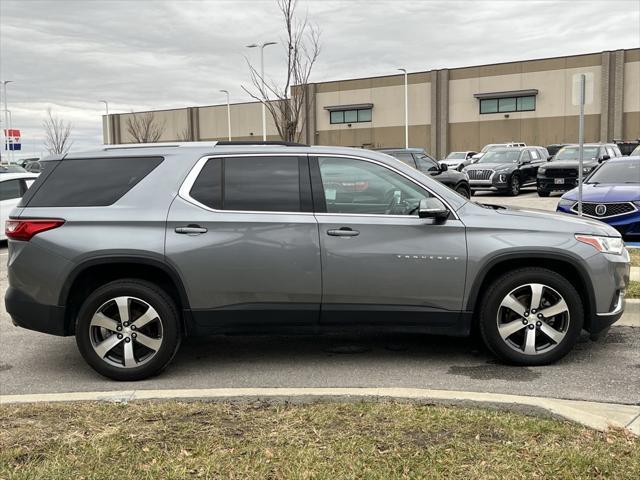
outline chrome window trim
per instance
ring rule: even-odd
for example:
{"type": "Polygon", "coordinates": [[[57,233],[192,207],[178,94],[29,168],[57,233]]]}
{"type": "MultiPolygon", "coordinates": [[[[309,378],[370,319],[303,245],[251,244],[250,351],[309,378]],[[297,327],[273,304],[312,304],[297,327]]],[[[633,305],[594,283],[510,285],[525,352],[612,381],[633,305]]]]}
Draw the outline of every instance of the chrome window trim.
{"type": "Polygon", "coordinates": [[[218,154],[201,157],[187,174],[178,191],[178,196],[190,203],[211,212],[217,213],[242,214],[283,215],[312,215],[327,216],[331,215],[363,217],[404,218],[419,219],[418,215],[400,215],[366,214],[335,213],[321,212],[261,211],[239,210],[221,210],[208,207],[190,196],[190,191],[197,178],[207,161],[214,158],[252,157],[263,156],[273,157],[277,156],[281,157],[285,156],[298,157],[304,156],[311,157],[330,157],[345,158],[370,162],[391,170],[428,192],[432,196],[439,199],[449,209],[455,220],[461,220],[456,212],[446,200],[423,184],[393,167],[382,162],[365,157],[354,155],[327,153],[322,154],[305,152],[291,153],[273,153],[218,154]]]}
{"type": "MultiPolygon", "coordinates": [[[[583,207],[585,203],[597,205],[604,205],[625,204],[629,204],[634,209],[631,211],[615,215],[599,216],[593,216],[583,212],[583,216],[599,220],[613,218],[621,216],[628,215],[635,213],[639,210],[638,209],[633,202],[629,201],[607,202],[591,202],[593,201],[585,202],[583,200],[583,207]]],[[[578,212],[578,203],[577,201],[571,206],[571,211],[577,214],[578,212]]]]}

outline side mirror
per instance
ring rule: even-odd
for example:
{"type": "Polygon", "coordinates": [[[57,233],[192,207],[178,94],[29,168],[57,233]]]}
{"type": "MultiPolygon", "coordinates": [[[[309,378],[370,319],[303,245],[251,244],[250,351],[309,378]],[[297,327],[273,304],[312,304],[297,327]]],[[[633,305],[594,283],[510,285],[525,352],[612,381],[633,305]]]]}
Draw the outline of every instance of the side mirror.
{"type": "Polygon", "coordinates": [[[606,155],[604,155],[599,159],[599,163],[604,162],[602,161],[606,161],[610,159],[610,156],[605,154],[606,155]]]}
{"type": "Polygon", "coordinates": [[[439,164],[441,173],[442,172],[444,172],[448,171],[448,165],[444,163],[440,163],[442,164],[439,164]]]}
{"type": "Polygon", "coordinates": [[[552,161],[553,157],[553,155],[551,155],[547,157],[547,161],[550,162],[548,161],[552,161]]]}
{"type": "Polygon", "coordinates": [[[419,218],[432,218],[437,221],[443,221],[447,219],[450,213],[446,206],[438,199],[434,197],[431,197],[420,200],[419,204],[418,213],[419,218]]]}

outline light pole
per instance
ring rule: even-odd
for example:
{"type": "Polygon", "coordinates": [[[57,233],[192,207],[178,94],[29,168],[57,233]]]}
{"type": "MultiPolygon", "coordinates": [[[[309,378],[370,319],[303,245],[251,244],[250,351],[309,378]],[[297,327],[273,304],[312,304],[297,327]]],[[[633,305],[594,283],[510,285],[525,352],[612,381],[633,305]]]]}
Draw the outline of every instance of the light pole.
{"type": "Polygon", "coordinates": [[[105,104],[106,112],[106,123],[107,129],[106,142],[108,145],[111,144],[110,126],[109,125],[110,121],[109,116],[109,112],[108,101],[104,100],[100,100],[100,102],[105,104]]]}
{"type": "Polygon", "coordinates": [[[404,102],[405,124],[405,148],[409,148],[409,134],[408,111],[408,79],[407,70],[403,68],[399,68],[398,70],[404,73],[404,102]]]}
{"type": "MultiPolygon", "coordinates": [[[[273,45],[277,44],[277,42],[265,42],[261,44],[253,44],[247,45],[247,48],[255,48],[260,47],[261,55],[261,59],[260,63],[261,67],[261,81],[263,94],[265,93],[264,68],[264,49],[266,46],[273,45]]],[[[263,98],[262,105],[262,121],[263,141],[266,141],[266,113],[265,102],[263,98]]]]}
{"type": "Polygon", "coordinates": [[[10,149],[8,139],[8,132],[12,127],[11,123],[9,119],[9,113],[7,103],[7,84],[13,81],[7,80],[2,81],[3,87],[4,111],[4,116],[5,120],[4,125],[5,152],[7,156],[8,162],[6,163],[11,163],[13,151],[10,149]]]}
{"type": "Polygon", "coordinates": [[[219,91],[226,94],[227,102],[227,114],[228,134],[228,139],[230,142],[232,138],[231,135],[231,126],[230,105],[230,101],[229,94],[228,90],[221,90],[219,91]]]}

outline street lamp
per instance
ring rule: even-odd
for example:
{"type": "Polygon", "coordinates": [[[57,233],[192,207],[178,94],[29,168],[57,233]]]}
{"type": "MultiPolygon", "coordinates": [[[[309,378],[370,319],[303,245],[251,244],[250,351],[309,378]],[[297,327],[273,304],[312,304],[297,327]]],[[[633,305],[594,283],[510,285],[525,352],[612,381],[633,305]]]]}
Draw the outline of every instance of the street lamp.
{"type": "Polygon", "coordinates": [[[405,148],[409,149],[409,142],[408,138],[409,134],[408,115],[408,81],[407,70],[403,68],[399,68],[398,70],[404,73],[404,102],[405,124],[405,148]]]}
{"type": "MultiPolygon", "coordinates": [[[[277,44],[277,42],[267,42],[260,44],[253,44],[247,45],[247,48],[255,48],[260,47],[261,55],[261,81],[263,94],[265,93],[264,68],[264,49],[266,46],[273,45],[277,44]]],[[[263,141],[266,141],[266,113],[265,102],[263,98],[262,105],[262,123],[263,137],[263,141]]],[[[262,95],[265,97],[267,95],[262,95]]]]}
{"type": "Polygon", "coordinates": [[[227,102],[227,114],[228,134],[228,140],[231,141],[231,125],[230,108],[230,104],[229,91],[223,89],[219,91],[226,94],[227,102]]]}
{"type": "Polygon", "coordinates": [[[100,100],[100,102],[105,104],[106,112],[106,121],[107,129],[106,142],[108,145],[111,144],[110,135],[110,129],[109,122],[110,124],[108,101],[104,100],[100,100]]]}
{"type": "Polygon", "coordinates": [[[12,147],[9,147],[8,136],[9,131],[12,127],[11,123],[9,119],[9,112],[7,104],[7,84],[13,82],[10,80],[5,80],[1,82],[3,86],[4,110],[4,116],[5,120],[4,127],[5,149],[7,157],[9,161],[8,163],[11,163],[13,155],[12,147]]]}

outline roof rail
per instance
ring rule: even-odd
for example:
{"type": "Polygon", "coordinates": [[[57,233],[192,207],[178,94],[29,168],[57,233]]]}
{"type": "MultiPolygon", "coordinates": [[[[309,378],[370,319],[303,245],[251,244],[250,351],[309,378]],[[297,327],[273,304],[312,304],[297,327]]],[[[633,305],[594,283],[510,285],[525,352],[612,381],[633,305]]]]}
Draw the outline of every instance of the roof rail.
{"type": "Polygon", "coordinates": [[[292,146],[307,147],[310,145],[295,142],[283,141],[218,141],[216,145],[223,146],[233,146],[237,145],[239,146],[262,145],[287,146],[292,146]]]}
{"type": "Polygon", "coordinates": [[[169,147],[196,146],[200,146],[213,147],[220,142],[214,141],[204,141],[202,142],[168,142],[146,143],[139,143],[119,144],[105,145],[103,150],[126,149],[138,148],[169,147]]]}

